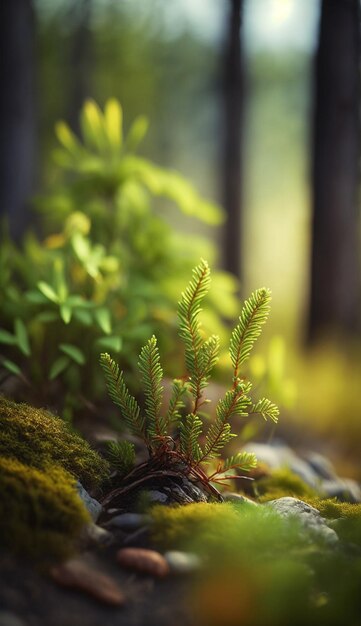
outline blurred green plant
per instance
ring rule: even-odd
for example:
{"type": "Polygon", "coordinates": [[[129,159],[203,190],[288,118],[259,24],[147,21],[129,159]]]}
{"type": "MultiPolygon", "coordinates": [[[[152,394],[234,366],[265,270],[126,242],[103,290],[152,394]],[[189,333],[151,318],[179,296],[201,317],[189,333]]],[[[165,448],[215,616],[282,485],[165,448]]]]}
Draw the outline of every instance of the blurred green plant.
{"type": "Polygon", "coordinates": [[[264,397],[254,403],[250,396],[252,384],[242,376],[241,369],[247,360],[268,316],[271,298],[269,290],[263,288],[256,291],[244,303],[238,322],[231,335],[229,353],[233,371],[232,386],[218,402],[216,409],[216,419],[204,429],[204,406],[209,402],[204,393],[219,355],[219,336],[213,335],[204,339],[199,318],[202,301],[208,292],[210,284],[210,270],[207,262],[203,260],[193,270],[192,279],[183,293],[178,306],[179,334],[184,344],[187,375],[182,379],[174,379],[168,410],[163,409],[163,373],[156,336],[150,338],[141,351],[139,358],[139,369],[145,397],[145,412],[142,411],[136,399],[130,394],[124,379],[124,374],[108,353],[101,354],[100,363],[104,371],[109,394],[114,403],[120,408],[122,420],[130,433],[143,441],[149,453],[148,460],[134,468],[135,460],[135,445],[125,440],[118,444],[111,444],[109,457],[118,473],[121,484],[106,496],[107,503],[122,496],[146,481],[172,476],[187,477],[202,484],[212,496],[220,496],[213,484],[224,484],[229,478],[237,478],[237,470],[246,472],[254,468],[257,463],[254,453],[239,452],[225,459],[220,460],[221,452],[235,435],[232,431],[231,418],[236,415],[246,417],[252,414],[260,414],[265,420],[270,419],[277,423],[279,411],[277,406],[264,397]],[[184,413],[187,395],[191,405],[184,413]],[[208,473],[205,467],[213,463],[215,467],[208,473]]]}
{"type": "MultiPolygon", "coordinates": [[[[54,403],[69,420],[74,411],[93,403],[102,395],[103,387],[93,367],[94,357],[101,349],[118,355],[123,367],[135,372],[137,351],[151,333],[157,332],[161,338],[169,336],[163,329],[175,327],[174,310],[181,284],[201,255],[215,260],[214,247],[205,238],[181,233],[166,220],[170,201],[185,215],[212,225],[220,224],[224,216],[217,206],[202,199],[189,182],[176,172],[164,169],[134,153],[147,130],[148,123],[144,117],[137,117],[125,137],[123,131],[122,110],[118,102],[113,99],[107,102],[103,113],[93,101],[86,102],[81,112],[81,139],[77,138],[63,121],[57,124],[56,131],[60,146],[54,153],[58,174],[49,194],[36,200],[45,239],[41,241],[32,233],[27,233],[21,247],[17,248],[7,235],[3,233],[0,257],[0,341],[2,347],[1,376],[15,375],[20,383],[28,383],[27,397],[32,394],[37,401],[54,403]]],[[[205,325],[222,336],[228,332],[221,318],[231,318],[237,313],[236,282],[231,275],[219,272],[214,275],[216,286],[205,325]]],[[[161,340],[171,374],[175,352],[171,353],[171,343],[161,340]]],[[[137,387],[138,381],[134,376],[130,385],[137,387]]]]}
{"type": "MultiPolygon", "coordinates": [[[[180,507],[155,506],[151,509],[153,539],[162,550],[183,550],[198,554],[204,564],[201,575],[195,578],[187,601],[193,609],[196,623],[205,626],[283,626],[309,624],[323,626],[337,626],[344,623],[359,624],[360,600],[359,588],[361,569],[361,557],[355,539],[360,540],[361,520],[359,505],[349,505],[349,516],[336,520],[345,525],[340,533],[340,543],[336,549],[327,548],[320,539],[307,535],[297,519],[283,519],[270,507],[244,503],[198,503],[180,507]]],[[[342,526],[337,525],[337,533],[342,526]]]]}

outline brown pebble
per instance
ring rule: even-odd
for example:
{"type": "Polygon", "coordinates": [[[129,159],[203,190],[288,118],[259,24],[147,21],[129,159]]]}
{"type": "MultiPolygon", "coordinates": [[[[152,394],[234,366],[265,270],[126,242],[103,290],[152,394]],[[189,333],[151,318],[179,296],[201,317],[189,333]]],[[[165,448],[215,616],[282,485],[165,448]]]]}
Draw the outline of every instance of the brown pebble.
{"type": "Polygon", "coordinates": [[[79,559],[73,559],[50,569],[50,575],[55,582],[62,586],[83,591],[96,599],[109,605],[120,606],[125,603],[125,597],[115,580],[114,580],[107,575],[92,568],[87,564],[79,559]]]}
{"type": "Polygon", "coordinates": [[[119,549],[117,553],[117,561],[122,567],[135,570],[141,573],[148,574],[157,577],[164,577],[169,574],[170,570],[168,563],[161,554],[153,550],[133,547],[119,549]]]}

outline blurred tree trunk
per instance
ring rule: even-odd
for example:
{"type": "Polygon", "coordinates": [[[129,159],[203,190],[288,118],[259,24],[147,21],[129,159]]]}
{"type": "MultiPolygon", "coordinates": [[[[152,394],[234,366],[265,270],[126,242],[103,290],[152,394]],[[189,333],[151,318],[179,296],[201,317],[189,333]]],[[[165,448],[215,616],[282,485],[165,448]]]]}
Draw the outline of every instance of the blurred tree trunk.
{"type": "Polygon", "coordinates": [[[359,231],[359,187],[360,127],[359,95],[360,81],[359,69],[360,57],[360,11],[359,0],[323,0],[321,6],[320,32],[315,71],[315,95],[313,139],[313,205],[311,287],[308,337],[311,342],[325,331],[334,330],[349,333],[354,333],[358,325],[360,298],[359,231]]]}
{"type": "Polygon", "coordinates": [[[242,134],[242,72],[241,27],[243,4],[243,0],[229,0],[229,14],[223,62],[223,82],[222,87],[223,103],[222,118],[223,134],[221,155],[222,159],[221,167],[222,177],[222,202],[226,211],[227,219],[224,236],[224,263],[225,269],[240,277],[241,273],[241,204],[242,134]]]}
{"type": "Polygon", "coordinates": [[[93,45],[91,27],[92,0],[79,0],[71,8],[70,20],[74,22],[74,28],[70,50],[69,61],[69,82],[70,86],[69,103],[69,118],[70,124],[75,132],[79,133],[79,116],[80,110],[85,100],[91,96],[91,77],[93,61],[93,45]]]}
{"type": "Polygon", "coordinates": [[[34,189],[36,163],[35,138],[34,49],[34,14],[31,0],[3,0],[0,5],[0,53],[1,57],[0,82],[1,97],[0,112],[0,214],[8,216],[10,231],[15,240],[19,241],[31,218],[28,203],[34,189]]]}

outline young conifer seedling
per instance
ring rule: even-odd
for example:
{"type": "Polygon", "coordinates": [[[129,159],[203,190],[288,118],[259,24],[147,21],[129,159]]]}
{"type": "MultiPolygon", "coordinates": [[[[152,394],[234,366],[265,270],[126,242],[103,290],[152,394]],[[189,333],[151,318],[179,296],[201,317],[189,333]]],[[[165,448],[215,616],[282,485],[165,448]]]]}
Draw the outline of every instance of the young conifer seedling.
{"type": "Polygon", "coordinates": [[[228,442],[237,435],[231,432],[230,417],[235,416],[246,417],[256,413],[277,422],[279,412],[278,407],[265,397],[255,402],[251,397],[252,384],[242,376],[241,368],[247,360],[268,316],[271,298],[269,290],[264,288],[256,290],[244,304],[238,322],[231,335],[229,352],[233,371],[233,377],[230,388],[218,402],[214,421],[206,426],[202,417],[202,411],[207,401],[205,391],[219,354],[219,339],[215,334],[204,340],[199,319],[202,301],[210,287],[210,271],[207,262],[203,260],[194,270],[191,281],[181,297],[178,309],[179,333],[185,347],[186,376],[173,381],[171,396],[167,410],[163,410],[163,374],[156,337],[152,336],[142,349],[139,358],[139,368],[145,396],[144,412],[130,393],[124,381],[124,375],[108,353],[101,354],[100,362],[104,372],[110,397],[120,409],[124,424],[132,434],[143,440],[148,449],[149,459],[134,468],[135,456],[134,445],[127,441],[111,444],[109,450],[110,460],[118,472],[121,484],[106,497],[107,502],[131,490],[152,479],[183,476],[203,486],[206,491],[218,497],[219,493],[214,485],[234,477],[235,470],[246,472],[255,467],[257,462],[254,453],[240,452],[225,459],[221,458],[221,453],[228,442]],[[207,465],[216,463],[211,473],[207,472],[207,465]]]}

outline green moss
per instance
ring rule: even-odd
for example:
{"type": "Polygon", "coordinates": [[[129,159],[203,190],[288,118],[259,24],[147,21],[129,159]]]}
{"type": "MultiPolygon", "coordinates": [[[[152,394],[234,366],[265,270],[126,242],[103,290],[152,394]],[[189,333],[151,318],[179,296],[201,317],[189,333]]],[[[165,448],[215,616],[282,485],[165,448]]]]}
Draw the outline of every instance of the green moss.
{"type": "Polygon", "coordinates": [[[340,502],[335,498],[330,499],[310,498],[305,501],[319,510],[322,516],[335,521],[332,525],[341,540],[346,543],[355,544],[361,547],[361,504],[355,504],[344,502],[340,502]]]}
{"type": "Polygon", "coordinates": [[[252,504],[240,503],[196,503],[185,506],[175,507],[156,506],[151,510],[153,539],[158,546],[163,549],[184,549],[194,551],[203,555],[217,563],[220,558],[232,561],[236,558],[262,558],[272,550],[275,553],[295,545],[300,548],[304,543],[300,536],[298,524],[288,521],[286,525],[284,520],[269,507],[257,507],[252,504]]]}
{"type": "Polygon", "coordinates": [[[44,469],[49,465],[58,464],[80,480],[85,487],[90,488],[99,485],[106,476],[108,471],[108,464],[79,436],[70,431],[62,420],[43,409],[38,409],[23,403],[19,404],[0,395],[0,428],[1,432],[0,445],[0,456],[11,458],[37,469],[44,469]]]}
{"type": "Polygon", "coordinates": [[[232,504],[224,503],[196,503],[185,506],[166,507],[162,506],[154,506],[151,511],[151,515],[153,520],[153,538],[157,545],[165,549],[177,547],[184,547],[194,537],[201,537],[206,541],[212,543],[218,541],[218,528],[237,522],[237,512],[232,504]]]}
{"type": "Polygon", "coordinates": [[[90,517],[75,490],[75,481],[66,471],[59,467],[47,467],[46,472],[26,466],[13,459],[0,457],[0,545],[8,550],[30,558],[51,560],[64,558],[73,552],[84,525],[90,521],[90,517]]]}
{"type": "Polygon", "coordinates": [[[319,497],[314,498],[307,498],[306,502],[319,510],[322,516],[328,519],[361,519],[361,504],[353,504],[346,502],[340,502],[335,498],[323,499],[319,497]]]}
{"type": "Polygon", "coordinates": [[[319,495],[317,491],[305,483],[302,479],[287,468],[283,468],[278,470],[273,471],[271,475],[263,478],[257,482],[256,487],[260,496],[259,501],[264,502],[283,497],[295,497],[303,499],[308,498],[315,498],[319,495]]]}

